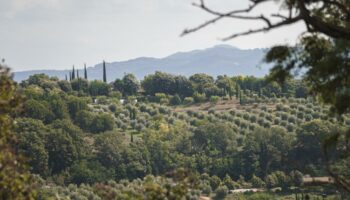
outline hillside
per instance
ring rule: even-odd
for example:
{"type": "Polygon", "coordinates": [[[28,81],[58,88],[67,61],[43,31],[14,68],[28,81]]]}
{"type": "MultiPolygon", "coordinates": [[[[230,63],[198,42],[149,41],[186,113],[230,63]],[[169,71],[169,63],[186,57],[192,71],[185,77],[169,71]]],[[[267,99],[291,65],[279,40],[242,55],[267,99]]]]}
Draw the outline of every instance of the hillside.
{"type": "MultiPolygon", "coordinates": [[[[126,73],[133,73],[137,78],[141,79],[146,75],[159,71],[188,76],[198,73],[205,73],[215,77],[222,74],[233,75],[250,75],[258,77],[261,77],[267,74],[269,68],[266,66],[260,67],[263,56],[266,49],[257,49],[243,50],[227,45],[218,45],[211,48],[200,50],[196,50],[188,52],[182,52],[176,53],[164,58],[153,58],[141,57],[125,61],[113,62],[107,63],[108,81],[112,81],[123,76],[126,73]]],[[[17,81],[21,81],[26,79],[31,75],[40,73],[44,73],[50,76],[56,76],[63,80],[69,73],[70,68],[66,70],[38,70],[18,72],[14,72],[14,79],[17,81]]],[[[102,75],[102,64],[100,63],[88,68],[88,75],[89,79],[101,79],[102,75]]]]}
{"type": "MultiPolygon", "coordinates": [[[[110,83],[95,80],[75,79],[68,81],[55,79],[42,74],[33,76],[19,85],[26,97],[22,112],[14,112],[15,120],[14,131],[20,143],[15,149],[27,157],[30,173],[37,175],[39,200],[52,198],[71,199],[156,199],[151,194],[168,194],[184,195],[193,198],[226,196],[230,199],[252,199],[242,197],[234,191],[259,189],[264,198],[260,196],[254,199],[279,199],[273,196],[279,196],[283,199],[289,199],[302,185],[303,176],[325,177],[325,167],[320,159],[322,152],[320,148],[322,138],[336,130],[342,131],[350,125],[350,116],[345,114],[341,120],[330,115],[329,107],[320,104],[308,95],[303,81],[290,79],[283,85],[266,82],[266,78],[220,76],[216,79],[203,73],[187,77],[158,72],[149,75],[141,82],[132,75],[126,75],[120,80],[110,83]],[[284,194],[265,192],[276,188],[282,188],[284,194]],[[160,192],[158,188],[167,188],[160,192]]],[[[320,190],[307,192],[315,198],[320,190]]],[[[330,189],[329,195],[336,196],[335,189],[330,189]]]]}

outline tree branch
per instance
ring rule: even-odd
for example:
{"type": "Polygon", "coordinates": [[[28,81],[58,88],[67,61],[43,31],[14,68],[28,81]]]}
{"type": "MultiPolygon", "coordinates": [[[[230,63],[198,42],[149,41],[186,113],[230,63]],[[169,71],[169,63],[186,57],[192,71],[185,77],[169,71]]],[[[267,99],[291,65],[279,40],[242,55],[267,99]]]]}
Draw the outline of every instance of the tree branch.
{"type": "Polygon", "coordinates": [[[201,9],[215,16],[214,18],[203,23],[196,27],[189,29],[185,29],[181,35],[182,36],[192,33],[204,28],[209,25],[213,24],[220,20],[224,18],[234,18],[238,19],[257,20],[262,20],[266,22],[264,23],[271,24],[269,20],[264,16],[263,15],[259,16],[241,16],[236,14],[248,13],[261,3],[266,2],[271,0],[250,0],[254,3],[245,9],[229,11],[230,12],[223,13],[216,11],[213,10],[206,6],[204,0],[200,0],[200,4],[194,3],[192,5],[201,9]]]}
{"type": "MultiPolygon", "coordinates": [[[[281,19],[281,21],[277,23],[272,23],[272,20],[262,14],[259,16],[250,16],[251,11],[260,4],[268,2],[273,0],[249,0],[253,3],[248,8],[239,10],[235,10],[227,12],[221,12],[211,9],[206,5],[204,0],[200,0],[199,3],[192,4],[210,14],[214,15],[215,17],[201,24],[196,27],[184,30],[181,35],[182,36],[195,32],[215,23],[224,18],[229,18],[247,20],[252,20],[263,21],[267,26],[257,29],[250,30],[243,32],[234,34],[222,39],[225,40],[229,40],[237,37],[261,32],[265,32],[270,30],[284,26],[293,24],[299,21],[304,21],[309,32],[315,32],[322,33],[330,37],[336,38],[340,38],[350,40],[350,31],[348,28],[328,22],[321,18],[313,15],[311,13],[307,8],[308,6],[322,2],[325,4],[332,5],[338,7],[346,16],[347,14],[346,20],[350,20],[350,6],[341,3],[335,0],[320,0],[316,2],[311,2],[305,3],[305,0],[296,0],[296,2],[292,4],[287,4],[288,8],[288,16],[285,16],[279,13],[273,14],[269,17],[276,17],[281,19]]],[[[319,9],[318,12],[324,12],[319,9]]]]}

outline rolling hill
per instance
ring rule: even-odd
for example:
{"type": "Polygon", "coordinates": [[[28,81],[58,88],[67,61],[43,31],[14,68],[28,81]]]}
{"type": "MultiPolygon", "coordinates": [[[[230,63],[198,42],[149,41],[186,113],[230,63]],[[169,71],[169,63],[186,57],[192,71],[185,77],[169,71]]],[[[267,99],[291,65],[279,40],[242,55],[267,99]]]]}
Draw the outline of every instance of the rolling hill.
{"type": "MultiPolygon", "coordinates": [[[[269,70],[268,65],[262,63],[263,57],[267,49],[251,49],[247,50],[239,49],[235,47],[227,45],[218,45],[207,49],[176,53],[163,58],[158,58],[142,57],[125,61],[113,62],[107,63],[107,67],[108,81],[112,81],[123,76],[126,73],[134,73],[139,79],[143,79],[144,76],[158,71],[189,76],[196,73],[205,73],[214,76],[225,74],[230,75],[251,75],[261,77],[267,74],[269,70]]],[[[70,70],[33,70],[31,71],[14,72],[14,79],[17,81],[21,81],[26,79],[31,75],[40,73],[44,73],[50,76],[56,76],[63,80],[70,70]]],[[[102,79],[102,62],[92,67],[88,67],[88,79],[102,79]]],[[[81,76],[83,73],[81,70],[81,76]]]]}

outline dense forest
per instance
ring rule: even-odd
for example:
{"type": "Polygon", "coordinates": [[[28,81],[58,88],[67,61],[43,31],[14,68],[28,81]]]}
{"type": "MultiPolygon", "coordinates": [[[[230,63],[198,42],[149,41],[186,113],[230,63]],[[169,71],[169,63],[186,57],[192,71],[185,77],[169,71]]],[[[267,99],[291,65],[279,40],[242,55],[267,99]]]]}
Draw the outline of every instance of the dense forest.
{"type": "MultiPolygon", "coordinates": [[[[24,106],[21,112],[16,112],[14,129],[18,140],[17,151],[26,157],[32,174],[36,175],[34,179],[37,183],[39,199],[57,198],[86,199],[175,199],[183,195],[190,199],[196,199],[200,196],[211,196],[221,200],[233,189],[256,188],[274,189],[278,188],[285,193],[295,194],[295,188],[302,186],[304,175],[316,177],[327,176],[323,158],[322,143],[325,138],[334,132],[345,131],[350,125],[350,116],[335,117],[327,106],[318,103],[314,97],[307,94],[309,88],[300,80],[290,79],[282,85],[268,81],[264,78],[219,76],[215,79],[205,74],[196,74],[188,78],[159,72],[146,76],[141,82],[131,74],[127,74],[122,78],[110,83],[97,80],[90,81],[76,76],[73,70],[68,81],[40,74],[34,75],[17,86],[25,97],[24,106]]],[[[273,198],[272,194],[262,193],[246,197],[252,199],[273,198]]],[[[320,190],[333,196],[336,190],[331,187],[325,187],[320,190]]]]}

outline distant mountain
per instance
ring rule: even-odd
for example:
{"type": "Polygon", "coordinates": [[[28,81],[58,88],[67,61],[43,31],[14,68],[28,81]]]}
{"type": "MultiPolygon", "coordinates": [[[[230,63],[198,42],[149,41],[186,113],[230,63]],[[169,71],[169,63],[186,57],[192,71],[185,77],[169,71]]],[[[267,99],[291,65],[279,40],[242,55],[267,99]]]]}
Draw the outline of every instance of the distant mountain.
{"type": "MultiPolygon", "coordinates": [[[[218,45],[211,48],[200,50],[196,50],[188,52],[182,52],[176,53],[164,58],[154,58],[142,57],[126,61],[107,63],[107,75],[108,81],[112,81],[117,78],[121,78],[125,73],[134,73],[139,79],[143,79],[145,75],[160,71],[175,74],[189,76],[196,73],[205,73],[214,76],[226,74],[231,76],[236,75],[251,75],[261,77],[267,74],[270,67],[262,63],[263,57],[267,49],[255,49],[243,50],[227,45],[218,45]]],[[[31,75],[39,73],[44,73],[50,76],[56,76],[61,79],[63,79],[69,74],[69,70],[35,70],[31,71],[14,72],[14,79],[17,81],[21,81],[26,79],[31,75]]],[[[88,67],[88,79],[102,79],[102,62],[92,67],[88,67]]],[[[79,71],[82,76],[84,71],[79,71]]]]}

